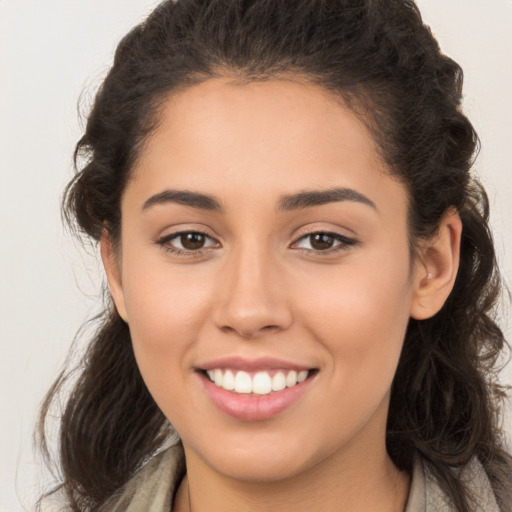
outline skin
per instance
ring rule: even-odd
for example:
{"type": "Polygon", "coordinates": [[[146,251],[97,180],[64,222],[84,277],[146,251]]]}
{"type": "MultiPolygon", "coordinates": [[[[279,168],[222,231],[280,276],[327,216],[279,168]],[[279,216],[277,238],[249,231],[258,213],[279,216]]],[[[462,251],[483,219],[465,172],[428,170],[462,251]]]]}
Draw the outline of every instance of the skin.
{"type": "Polygon", "coordinates": [[[142,150],[122,198],[121,245],[116,253],[107,234],[102,238],[102,255],[117,310],[129,325],[139,369],[154,399],[183,439],[188,473],[178,493],[174,510],[188,510],[189,493],[193,511],[222,510],[314,510],[389,511],[405,510],[410,477],[395,468],[385,450],[385,431],[390,391],[409,318],[428,318],[439,310],[452,288],[457,269],[461,226],[457,213],[449,212],[443,217],[437,238],[425,242],[412,262],[410,255],[407,222],[408,199],[405,187],[389,174],[367,129],[352,111],[314,85],[281,80],[239,85],[227,79],[212,79],[169,97],[159,125],[142,150]],[[268,355],[319,370],[305,393],[283,412],[265,421],[243,421],[224,414],[208,397],[196,370],[208,360],[235,355],[251,359],[268,355]],[[351,188],[369,199],[376,207],[349,199],[281,213],[275,208],[283,195],[333,187],[351,188]],[[171,188],[214,195],[224,211],[210,211],[168,201],[143,208],[147,199],[171,188]],[[181,231],[201,231],[208,235],[203,253],[174,254],[168,249],[180,246],[180,237],[161,243],[162,237],[181,231]],[[353,241],[352,246],[331,239],[333,247],[327,255],[306,235],[319,232],[339,234],[353,241]]]}

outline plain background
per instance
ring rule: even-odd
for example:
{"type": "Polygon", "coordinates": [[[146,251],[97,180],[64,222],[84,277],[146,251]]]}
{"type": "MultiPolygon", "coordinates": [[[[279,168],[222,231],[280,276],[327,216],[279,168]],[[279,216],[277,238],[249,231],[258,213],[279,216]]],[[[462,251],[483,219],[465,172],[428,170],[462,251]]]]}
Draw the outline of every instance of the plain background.
{"type": "MultiPolygon", "coordinates": [[[[109,67],[116,43],[134,24],[141,21],[158,2],[154,0],[0,0],[0,336],[1,350],[0,373],[0,512],[32,511],[35,498],[50,479],[32,448],[32,435],[37,409],[45,392],[61,367],[76,331],[85,319],[91,317],[101,305],[99,290],[102,279],[94,247],[85,253],[62,228],[59,210],[59,199],[65,184],[72,175],[71,157],[74,144],[82,132],[76,103],[81,95],[86,110],[97,86],[109,67]]],[[[508,225],[512,219],[512,179],[510,175],[512,132],[512,0],[420,0],[424,18],[438,38],[444,51],[460,63],[465,71],[465,108],[480,134],[483,146],[476,168],[490,195],[492,206],[492,222],[499,258],[506,278],[512,283],[512,229],[508,225]]],[[[507,304],[501,312],[510,338],[510,308],[507,304]]],[[[512,364],[503,372],[503,381],[512,383],[512,364]]],[[[508,412],[507,429],[512,434],[512,423],[508,412]]]]}

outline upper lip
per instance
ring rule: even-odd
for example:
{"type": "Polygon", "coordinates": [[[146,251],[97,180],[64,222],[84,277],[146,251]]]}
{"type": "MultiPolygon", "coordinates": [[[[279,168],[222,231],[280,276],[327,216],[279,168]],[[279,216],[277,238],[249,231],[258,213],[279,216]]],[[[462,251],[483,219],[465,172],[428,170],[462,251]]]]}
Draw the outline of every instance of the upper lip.
{"type": "Polygon", "coordinates": [[[219,368],[227,368],[242,371],[270,370],[275,369],[294,370],[298,371],[305,370],[309,370],[313,368],[311,365],[297,363],[281,359],[270,357],[261,357],[253,359],[248,359],[237,356],[228,356],[205,362],[206,363],[198,365],[198,369],[205,370],[211,370],[219,368]]]}

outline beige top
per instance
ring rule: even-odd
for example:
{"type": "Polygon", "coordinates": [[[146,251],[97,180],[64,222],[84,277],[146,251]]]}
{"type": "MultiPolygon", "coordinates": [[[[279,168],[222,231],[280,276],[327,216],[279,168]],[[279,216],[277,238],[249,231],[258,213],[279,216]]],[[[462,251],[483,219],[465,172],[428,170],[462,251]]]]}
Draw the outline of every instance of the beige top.
{"type": "MultiPolygon", "coordinates": [[[[122,492],[102,508],[102,512],[170,512],[172,508],[172,501],[177,487],[185,472],[184,454],[181,445],[174,445],[156,456],[150,461],[127,483],[122,492]]],[[[418,456],[414,465],[410,492],[405,512],[457,512],[450,500],[441,489],[420,458],[418,456]]],[[[489,481],[481,465],[475,457],[462,471],[462,477],[473,491],[477,502],[471,510],[475,512],[500,512],[489,481]]]]}

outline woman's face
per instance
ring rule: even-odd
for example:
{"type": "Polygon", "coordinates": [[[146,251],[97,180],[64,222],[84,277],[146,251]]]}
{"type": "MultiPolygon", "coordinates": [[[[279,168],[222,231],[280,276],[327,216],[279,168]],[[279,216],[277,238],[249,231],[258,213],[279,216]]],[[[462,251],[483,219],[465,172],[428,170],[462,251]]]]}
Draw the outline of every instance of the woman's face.
{"type": "Polygon", "coordinates": [[[414,269],[410,260],[407,226],[407,199],[405,187],[389,176],[367,129],[353,112],[312,85],[278,81],[240,85],[216,78],[174,95],[166,103],[159,126],[143,149],[122,199],[121,249],[118,255],[119,277],[109,277],[117,308],[129,324],[138,365],[151,394],[183,440],[188,461],[195,460],[224,475],[249,480],[280,480],[318,466],[383,451],[390,390],[414,299],[414,269]]]}

